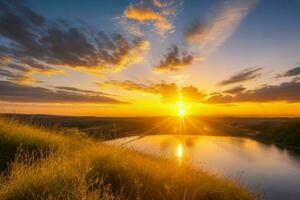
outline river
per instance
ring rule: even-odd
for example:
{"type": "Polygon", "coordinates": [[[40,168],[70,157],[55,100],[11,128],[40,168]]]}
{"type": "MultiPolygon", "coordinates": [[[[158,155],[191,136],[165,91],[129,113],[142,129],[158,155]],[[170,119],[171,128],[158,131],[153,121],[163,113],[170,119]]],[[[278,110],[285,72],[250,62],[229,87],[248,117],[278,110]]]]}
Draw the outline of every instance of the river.
{"type": "Polygon", "coordinates": [[[234,137],[185,135],[181,136],[175,135],[151,135],[142,137],[130,137],[114,140],[114,143],[133,149],[137,151],[149,154],[178,160],[179,164],[188,164],[202,169],[210,173],[221,175],[234,180],[244,185],[253,191],[260,194],[262,199],[273,200],[293,200],[300,199],[300,154],[271,144],[266,144],[247,138],[234,137]]]}

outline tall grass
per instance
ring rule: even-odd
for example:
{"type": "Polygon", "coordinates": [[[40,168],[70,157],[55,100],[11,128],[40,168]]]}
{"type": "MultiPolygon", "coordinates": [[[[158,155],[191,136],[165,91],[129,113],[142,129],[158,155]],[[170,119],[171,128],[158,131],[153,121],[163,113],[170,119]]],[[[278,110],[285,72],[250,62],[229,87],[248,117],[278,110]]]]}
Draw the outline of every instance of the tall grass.
{"type": "MultiPolygon", "coordinates": [[[[32,145],[37,149],[26,153],[21,151],[4,175],[0,176],[0,199],[168,199],[173,200],[180,199],[226,199],[230,200],[239,199],[254,199],[255,196],[243,188],[228,180],[205,173],[183,165],[178,165],[175,161],[152,157],[118,147],[91,140],[87,138],[79,138],[75,136],[64,136],[58,133],[50,132],[13,121],[0,119],[0,140],[11,141],[15,144],[32,145]],[[47,153],[40,153],[40,147],[47,147],[47,153]],[[35,159],[36,151],[40,159],[35,159]]],[[[45,148],[41,151],[45,152],[45,148]]]]}

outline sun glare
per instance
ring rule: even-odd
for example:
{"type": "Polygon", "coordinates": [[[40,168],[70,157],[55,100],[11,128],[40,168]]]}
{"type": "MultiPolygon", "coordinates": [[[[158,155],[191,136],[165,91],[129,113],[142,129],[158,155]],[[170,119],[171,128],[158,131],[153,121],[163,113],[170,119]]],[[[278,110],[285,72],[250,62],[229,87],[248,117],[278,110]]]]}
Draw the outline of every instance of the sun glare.
{"type": "Polygon", "coordinates": [[[181,101],[180,100],[177,104],[178,108],[177,114],[179,115],[177,116],[184,117],[186,115],[186,111],[184,105],[185,104],[181,101]]]}
{"type": "Polygon", "coordinates": [[[178,115],[181,117],[185,116],[186,113],[184,109],[182,108],[178,110],[178,115]]]}

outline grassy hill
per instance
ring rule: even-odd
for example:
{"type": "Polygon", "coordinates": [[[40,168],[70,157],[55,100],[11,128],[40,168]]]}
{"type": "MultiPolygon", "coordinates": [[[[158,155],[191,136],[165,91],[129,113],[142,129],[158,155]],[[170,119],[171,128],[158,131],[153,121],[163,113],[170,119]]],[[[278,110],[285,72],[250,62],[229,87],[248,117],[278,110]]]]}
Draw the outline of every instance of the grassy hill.
{"type": "Polygon", "coordinates": [[[222,199],[227,200],[242,199],[255,199],[255,196],[242,187],[229,180],[200,171],[179,164],[175,161],[152,157],[118,147],[109,145],[102,142],[93,140],[77,133],[66,133],[62,130],[50,131],[40,128],[27,125],[15,120],[0,118],[0,161],[2,173],[0,177],[0,199],[124,199],[195,199],[222,199]]]}

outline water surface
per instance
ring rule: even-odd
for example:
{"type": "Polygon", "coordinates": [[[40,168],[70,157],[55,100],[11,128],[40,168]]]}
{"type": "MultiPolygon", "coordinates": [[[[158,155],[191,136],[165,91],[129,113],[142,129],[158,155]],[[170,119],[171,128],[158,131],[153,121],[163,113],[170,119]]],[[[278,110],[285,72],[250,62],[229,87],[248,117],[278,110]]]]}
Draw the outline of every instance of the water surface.
{"type": "Polygon", "coordinates": [[[234,137],[208,136],[191,136],[161,135],[155,135],[151,136],[122,138],[114,141],[116,143],[141,152],[175,159],[182,164],[190,164],[196,167],[200,167],[210,173],[219,174],[233,179],[247,186],[252,190],[261,194],[263,199],[286,200],[293,200],[300,199],[300,154],[291,151],[286,149],[282,149],[276,146],[259,142],[251,139],[234,137]]]}

